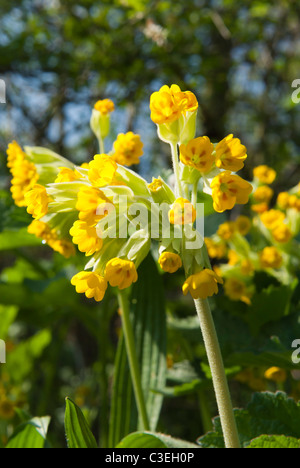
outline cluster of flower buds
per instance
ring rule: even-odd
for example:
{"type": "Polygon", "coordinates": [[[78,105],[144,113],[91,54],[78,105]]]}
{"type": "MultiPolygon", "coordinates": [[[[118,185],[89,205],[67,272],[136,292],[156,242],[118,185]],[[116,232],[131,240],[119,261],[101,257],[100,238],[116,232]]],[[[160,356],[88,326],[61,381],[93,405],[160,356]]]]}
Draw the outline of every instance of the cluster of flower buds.
{"type": "Polygon", "coordinates": [[[299,244],[297,238],[300,231],[300,188],[299,184],[288,192],[281,192],[274,201],[274,191],[270,186],[276,178],[276,172],[270,167],[263,165],[255,168],[253,172],[253,184],[254,190],[250,200],[251,211],[249,216],[240,216],[234,221],[229,221],[220,225],[216,234],[205,240],[209,255],[216,263],[214,268],[225,281],[224,288],[226,294],[232,301],[242,301],[247,304],[251,304],[251,298],[255,292],[254,279],[255,272],[264,271],[278,280],[281,284],[290,284],[293,280],[295,274],[300,268],[299,244]]]}
{"type": "Polygon", "coordinates": [[[131,132],[119,134],[110,152],[105,152],[104,142],[110,131],[110,117],[115,105],[108,99],[97,102],[92,112],[91,127],[98,140],[100,151],[91,161],[79,166],[44,148],[26,147],[23,151],[16,142],[10,144],[8,151],[8,164],[12,172],[12,194],[18,206],[25,206],[34,219],[28,230],[57,251],[68,257],[74,253],[74,245],[89,258],[84,270],[75,275],[71,281],[78,292],[98,301],[102,300],[109,284],[122,290],[131,286],[138,278],[137,269],[149,252],[153,240],[158,246],[158,262],[163,271],[173,273],[183,267],[187,278],[182,287],[184,295],[190,292],[194,299],[207,297],[217,293],[222,280],[211,267],[203,232],[203,207],[196,203],[199,189],[212,196],[214,209],[218,212],[232,209],[234,205],[247,203],[253,186],[234,173],[243,168],[247,149],[231,134],[215,145],[206,136],[195,138],[198,101],[191,91],[182,92],[177,85],[163,87],[152,95],[150,101],[151,118],[157,125],[159,138],[171,145],[175,180],[175,190],[160,177],[147,181],[128,167],[138,163],[144,151],[140,136],[131,132]]]}

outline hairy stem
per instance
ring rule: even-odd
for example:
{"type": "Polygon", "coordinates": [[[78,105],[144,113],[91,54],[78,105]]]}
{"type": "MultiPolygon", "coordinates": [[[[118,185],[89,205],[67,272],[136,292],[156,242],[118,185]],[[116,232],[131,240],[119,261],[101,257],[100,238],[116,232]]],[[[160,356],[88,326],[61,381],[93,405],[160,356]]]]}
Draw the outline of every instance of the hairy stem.
{"type": "Polygon", "coordinates": [[[175,176],[175,191],[176,197],[183,197],[183,192],[180,179],[180,171],[179,160],[178,155],[177,144],[176,142],[174,143],[170,143],[171,149],[173,168],[175,176]]]}
{"type": "Polygon", "coordinates": [[[226,448],[240,448],[240,444],[235,420],[227,381],[218,339],[209,304],[207,299],[196,299],[195,304],[200,323],[201,328],[211,372],[222,428],[226,448]]]}

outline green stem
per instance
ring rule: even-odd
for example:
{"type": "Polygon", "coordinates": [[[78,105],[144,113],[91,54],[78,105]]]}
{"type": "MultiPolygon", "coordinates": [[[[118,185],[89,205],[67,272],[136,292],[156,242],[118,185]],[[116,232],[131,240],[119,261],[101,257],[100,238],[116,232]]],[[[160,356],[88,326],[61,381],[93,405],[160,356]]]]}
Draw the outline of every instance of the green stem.
{"type": "Polygon", "coordinates": [[[141,380],[138,362],[135,347],[134,340],[134,336],[129,314],[129,305],[127,297],[125,292],[119,291],[118,295],[121,312],[122,322],[125,342],[129,364],[130,371],[138,412],[140,416],[143,426],[143,430],[149,430],[149,424],[143,392],[141,384],[141,380]]]}
{"type": "Polygon", "coordinates": [[[207,299],[196,299],[195,304],[206,349],[208,359],[211,371],[214,388],[222,427],[226,448],[240,448],[240,444],[235,420],[225,371],[217,335],[209,304],[207,299]]]}
{"type": "Polygon", "coordinates": [[[191,200],[192,204],[196,210],[196,206],[198,197],[198,187],[199,179],[198,179],[194,182],[192,192],[192,198],[191,200]]]}
{"type": "Polygon", "coordinates": [[[105,152],[104,141],[102,137],[100,136],[98,139],[99,144],[100,154],[104,154],[105,152]]]}
{"type": "Polygon", "coordinates": [[[178,155],[177,144],[176,142],[174,143],[170,143],[172,158],[173,168],[175,176],[175,189],[176,197],[183,197],[183,192],[180,179],[180,169],[178,155]]]}

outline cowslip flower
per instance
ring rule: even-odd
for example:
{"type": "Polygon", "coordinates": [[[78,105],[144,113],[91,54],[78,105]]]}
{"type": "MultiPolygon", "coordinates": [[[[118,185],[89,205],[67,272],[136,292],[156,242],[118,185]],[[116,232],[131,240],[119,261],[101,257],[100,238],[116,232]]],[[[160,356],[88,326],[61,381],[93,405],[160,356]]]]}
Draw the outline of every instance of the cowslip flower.
{"type": "Polygon", "coordinates": [[[241,235],[247,235],[251,228],[252,224],[251,220],[249,217],[242,215],[235,220],[235,224],[238,231],[241,235]]]}
{"type": "Polygon", "coordinates": [[[229,171],[222,172],[213,179],[211,183],[213,203],[214,210],[218,212],[223,212],[234,207],[236,203],[239,204],[245,204],[249,201],[249,196],[252,190],[251,184],[246,181],[239,176],[233,174],[229,171]]]}
{"type": "Polygon", "coordinates": [[[98,187],[103,187],[107,185],[111,185],[115,178],[117,170],[117,164],[113,161],[111,157],[105,154],[97,154],[94,158],[89,164],[88,178],[93,186],[98,187]]]}
{"type": "Polygon", "coordinates": [[[188,166],[194,167],[202,173],[206,173],[210,171],[214,163],[215,159],[214,154],[213,156],[214,147],[209,138],[205,136],[190,140],[187,144],[180,145],[180,159],[182,163],[188,166]]]}
{"type": "Polygon", "coordinates": [[[115,152],[110,156],[117,164],[123,165],[130,166],[134,164],[139,164],[139,159],[143,154],[143,144],[141,140],[139,135],[135,134],[132,132],[128,132],[125,134],[122,133],[118,135],[117,139],[114,143],[113,147],[115,152]]]}
{"type": "Polygon", "coordinates": [[[73,244],[67,239],[60,239],[55,230],[50,228],[50,226],[46,223],[37,219],[36,219],[28,226],[27,231],[32,234],[41,239],[55,251],[59,253],[65,257],[65,258],[69,258],[75,254],[75,250],[73,244]]]}
{"type": "Polygon", "coordinates": [[[272,231],[272,235],[275,241],[279,243],[286,243],[290,241],[292,237],[292,233],[290,229],[287,225],[283,224],[279,224],[279,225],[275,227],[272,231]]]}
{"type": "Polygon", "coordinates": [[[181,225],[189,224],[193,223],[196,219],[196,211],[192,204],[186,199],[181,197],[176,199],[171,209],[168,214],[170,223],[174,225],[176,224],[181,225]]]}
{"type": "Polygon", "coordinates": [[[78,249],[82,252],[84,252],[86,256],[90,256],[97,252],[101,250],[103,244],[103,240],[98,236],[96,226],[90,225],[85,221],[77,220],[72,227],[70,231],[70,235],[72,236],[74,243],[78,245],[78,249]]]}
{"type": "Polygon", "coordinates": [[[224,289],[225,293],[231,300],[236,301],[241,301],[249,305],[251,304],[251,294],[248,289],[245,283],[242,281],[236,278],[229,278],[225,280],[224,289]]]}
{"type": "Polygon", "coordinates": [[[282,192],[278,194],[277,200],[276,202],[279,208],[283,209],[287,209],[289,205],[289,198],[290,196],[288,192],[282,192]]]}
{"type": "Polygon", "coordinates": [[[266,227],[271,230],[275,229],[277,226],[282,224],[285,218],[285,214],[278,210],[272,209],[270,210],[265,212],[260,215],[260,218],[265,227],[266,227]]]}
{"type": "Polygon", "coordinates": [[[84,293],[87,298],[94,298],[98,303],[103,299],[108,285],[106,279],[97,273],[95,272],[85,272],[85,271],[77,274],[72,278],[71,283],[76,289],[76,293],[84,293]]]}
{"type": "Polygon", "coordinates": [[[28,191],[30,191],[37,182],[39,178],[35,165],[26,159],[21,157],[15,159],[12,165],[10,170],[13,177],[11,181],[11,190],[12,196],[16,205],[20,207],[26,206],[25,196],[28,191]]]}
{"type": "Polygon", "coordinates": [[[229,221],[224,223],[223,223],[218,227],[217,234],[221,239],[226,240],[226,241],[231,239],[232,237],[236,232],[236,227],[237,229],[236,223],[232,222],[233,221],[229,221]]]}
{"type": "Polygon", "coordinates": [[[261,165],[254,168],[253,173],[254,177],[261,183],[269,185],[273,183],[277,175],[275,170],[266,165],[261,165]]]}
{"type": "Polygon", "coordinates": [[[113,209],[113,205],[110,200],[106,197],[102,191],[94,187],[83,186],[79,191],[77,197],[76,209],[79,211],[79,219],[86,222],[89,226],[94,226],[105,216],[113,209]]]}
{"type": "Polygon", "coordinates": [[[155,92],[151,95],[150,102],[151,118],[153,122],[160,125],[161,124],[171,123],[179,119],[181,115],[184,115],[188,112],[194,112],[198,107],[198,103],[194,94],[190,91],[182,92],[179,86],[175,85],[169,86],[166,85],[161,87],[159,91],[155,92]]]}
{"type": "Polygon", "coordinates": [[[215,242],[211,239],[209,238],[205,238],[204,240],[208,253],[209,257],[214,259],[215,258],[220,259],[224,257],[225,257],[227,249],[225,243],[221,242],[215,242]]]}
{"type": "Polygon", "coordinates": [[[117,287],[121,290],[125,289],[129,287],[137,281],[138,277],[134,262],[125,259],[117,258],[113,258],[106,264],[105,273],[105,277],[112,287],[117,287]]]}
{"type": "Polygon", "coordinates": [[[244,161],[247,157],[247,151],[245,146],[241,144],[240,140],[238,138],[234,138],[233,134],[230,134],[220,142],[217,144],[215,149],[216,155],[215,163],[217,167],[234,172],[238,171],[244,167],[244,161]]]}
{"type": "Polygon", "coordinates": [[[25,154],[19,144],[15,141],[14,141],[10,143],[9,144],[7,150],[7,164],[8,168],[12,168],[14,166],[17,161],[21,161],[25,159],[25,154]]]}
{"type": "Polygon", "coordinates": [[[102,99],[104,100],[99,100],[95,103],[94,108],[95,110],[100,112],[100,113],[105,115],[110,113],[114,111],[115,109],[115,107],[113,101],[109,99],[102,99]]]}
{"type": "Polygon", "coordinates": [[[274,194],[274,191],[268,186],[264,185],[258,187],[253,194],[253,198],[254,198],[256,202],[263,203],[263,202],[268,203],[269,203],[272,198],[274,194]]]}
{"type": "Polygon", "coordinates": [[[55,183],[73,182],[74,181],[79,180],[83,177],[81,175],[78,171],[65,167],[59,167],[60,171],[56,178],[55,183]]]}
{"type": "Polygon", "coordinates": [[[158,262],[163,271],[170,273],[174,273],[179,269],[182,267],[182,261],[179,255],[175,253],[171,252],[163,252],[160,256],[158,260],[158,262]]]}
{"type": "Polygon", "coordinates": [[[46,188],[42,185],[36,184],[30,191],[26,193],[25,197],[25,201],[27,206],[27,212],[32,215],[34,219],[39,219],[45,216],[48,212],[48,205],[50,200],[47,194],[46,188]]]}
{"type": "Polygon", "coordinates": [[[274,366],[270,368],[269,368],[265,371],[264,376],[266,379],[271,380],[278,383],[282,383],[286,381],[287,379],[287,374],[285,370],[281,368],[274,366]]]}
{"type": "Polygon", "coordinates": [[[260,254],[260,263],[263,268],[273,268],[275,269],[280,268],[281,264],[282,266],[282,261],[283,261],[281,253],[273,246],[268,246],[270,247],[265,247],[261,253],[260,254]]]}
{"type": "Polygon", "coordinates": [[[188,294],[189,291],[193,298],[194,299],[204,299],[218,293],[218,283],[223,285],[223,280],[212,270],[206,268],[201,271],[188,277],[184,283],[182,289],[184,295],[188,294]]]}

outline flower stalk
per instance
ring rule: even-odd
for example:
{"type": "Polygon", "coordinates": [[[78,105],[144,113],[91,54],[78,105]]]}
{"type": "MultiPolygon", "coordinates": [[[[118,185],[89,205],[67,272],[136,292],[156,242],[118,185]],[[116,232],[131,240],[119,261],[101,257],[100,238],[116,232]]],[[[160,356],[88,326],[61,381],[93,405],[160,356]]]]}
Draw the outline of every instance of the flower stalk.
{"type": "Polygon", "coordinates": [[[195,304],[198,316],[209,363],[219,412],[226,448],[240,448],[240,444],[229,391],[219,344],[218,339],[209,304],[207,299],[195,299],[195,304]]]}
{"type": "Polygon", "coordinates": [[[123,330],[127,354],[133,387],[134,393],[139,415],[141,420],[142,426],[142,430],[149,430],[149,422],[145,402],[144,396],[141,384],[141,379],[135,346],[134,337],[133,331],[130,319],[130,313],[128,299],[125,291],[119,291],[118,296],[119,303],[121,311],[122,323],[123,330]]]}

